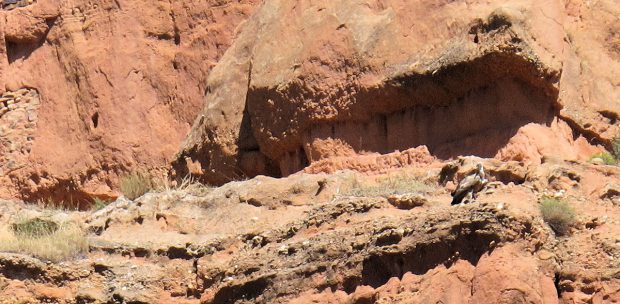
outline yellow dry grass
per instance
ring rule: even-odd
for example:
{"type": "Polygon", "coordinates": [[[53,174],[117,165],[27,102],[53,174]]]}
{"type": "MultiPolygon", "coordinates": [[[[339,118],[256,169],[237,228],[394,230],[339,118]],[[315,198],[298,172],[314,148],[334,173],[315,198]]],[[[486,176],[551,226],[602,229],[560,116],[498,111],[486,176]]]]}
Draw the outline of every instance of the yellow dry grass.
{"type": "Polygon", "coordinates": [[[212,186],[206,185],[199,182],[191,177],[185,177],[179,182],[173,182],[169,180],[165,179],[159,182],[156,191],[164,193],[172,194],[177,192],[190,194],[196,196],[203,196],[209,193],[214,189],[212,186]]]}
{"type": "Polygon", "coordinates": [[[120,188],[121,192],[125,195],[125,197],[131,200],[135,200],[146,193],[152,190],[155,186],[154,179],[150,174],[136,171],[125,175],[121,176],[120,181],[120,188]]]}
{"type": "Polygon", "coordinates": [[[0,251],[5,252],[9,252],[20,253],[34,256],[42,259],[56,262],[69,259],[87,251],[88,249],[88,243],[85,235],[78,225],[71,223],[64,223],[59,225],[56,230],[38,234],[24,233],[16,231],[9,226],[0,227],[0,251]]]}
{"type": "Polygon", "coordinates": [[[343,193],[344,196],[364,197],[376,197],[387,196],[395,194],[415,193],[426,194],[435,191],[436,186],[430,184],[422,181],[420,177],[402,172],[385,175],[385,176],[378,178],[374,181],[368,180],[359,180],[357,175],[353,175],[349,180],[345,182],[345,187],[343,193]]]}

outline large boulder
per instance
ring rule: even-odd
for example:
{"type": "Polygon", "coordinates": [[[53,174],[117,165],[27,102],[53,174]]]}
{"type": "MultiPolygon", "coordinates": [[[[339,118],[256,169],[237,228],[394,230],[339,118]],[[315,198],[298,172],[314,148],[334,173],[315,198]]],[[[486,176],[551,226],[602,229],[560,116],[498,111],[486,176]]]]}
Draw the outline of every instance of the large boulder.
{"type": "MultiPolygon", "coordinates": [[[[319,161],[371,153],[386,154],[425,145],[432,156],[443,159],[469,154],[528,163],[540,163],[545,156],[553,155],[566,159],[583,159],[600,150],[616,136],[620,89],[613,84],[620,62],[613,26],[620,26],[616,17],[618,9],[612,0],[589,5],[574,0],[566,5],[560,1],[453,1],[439,4],[435,1],[287,1],[271,0],[265,2],[245,25],[235,42],[210,74],[204,108],[173,164],[177,177],[193,174],[212,184],[259,174],[283,176],[299,171],[319,161]]],[[[358,166],[354,161],[338,161],[358,166]]]]}

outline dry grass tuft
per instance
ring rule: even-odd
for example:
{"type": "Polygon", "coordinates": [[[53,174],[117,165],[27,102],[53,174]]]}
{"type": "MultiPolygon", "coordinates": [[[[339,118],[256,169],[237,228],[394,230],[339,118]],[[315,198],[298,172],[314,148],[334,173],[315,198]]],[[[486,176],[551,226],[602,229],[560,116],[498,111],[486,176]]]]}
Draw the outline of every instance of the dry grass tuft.
{"type": "Polygon", "coordinates": [[[420,178],[406,173],[398,173],[394,174],[390,174],[384,177],[380,178],[373,182],[369,181],[359,181],[355,174],[347,183],[348,184],[342,194],[344,196],[367,197],[386,197],[390,195],[410,193],[418,193],[427,194],[433,192],[436,187],[420,180],[420,178]]]}
{"type": "Polygon", "coordinates": [[[155,188],[155,184],[153,178],[149,174],[141,172],[133,172],[126,175],[121,176],[120,183],[120,190],[128,199],[132,200],[136,199],[155,188]]]}
{"type": "Polygon", "coordinates": [[[174,184],[168,180],[163,180],[158,187],[158,190],[161,192],[171,193],[176,192],[181,192],[189,194],[196,196],[203,196],[209,193],[214,189],[212,186],[203,184],[192,178],[188,176],[179,183],[174,184]]]}
{"type": "Polygon", "coordinates": [[[88,250],[88,243],[84,233],[80,227],[73,223],[63,223],[59,224],[47,219],[35,218],[36,219],[22,220],[18,221],[10,226],[0,227],[0,251],[27,254],[46,260],[57,262],[71,258],[88,250]]]}
{"type": "Polygon", "coordinates": [[[565,201],[560,199],[548,197],[543,197],[540,202],[540,209],[544,220],[552,229],[557,235],[566,235],[570,232],[570,228],[575,222],[575,213],[571,206],[565,201]]]}
{"type": "Polygon", "coordinates": [[[39,208],[47,210],[60,211],[68,212],[75,211],[80,211],[80,203],[73,201],[55,200],[51,198],[45,198],[43,199],[38,199],[35,203],[39,208]]]}

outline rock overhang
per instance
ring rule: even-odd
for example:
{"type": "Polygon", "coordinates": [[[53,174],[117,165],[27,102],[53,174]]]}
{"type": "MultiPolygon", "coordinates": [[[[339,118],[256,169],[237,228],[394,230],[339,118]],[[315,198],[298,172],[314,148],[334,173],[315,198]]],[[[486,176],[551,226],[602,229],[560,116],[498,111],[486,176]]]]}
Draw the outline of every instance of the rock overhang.
{"type": "MultiPolygon", "coordinates": [[[[387,153],[427,144],[432,153],[444,158],[470,154],[492,157],[516,132],[519,127],[532,123],[550,126],[562,106],[558,98],[558,87],[561,70],[552,66],[557,64],[543,62],[523,37],[523,26],[514,26],[510,16],[500,15],[496,12],[486,21],[476,20],[471,27],[445,45],[444,52],[428,59],[419,58],[413,63],[406,62],[387,69],[393,72],[376,83],[363,83],[359,81],[341,82],[321,93],[306,83],[304,77],[296,78],[272,88],[249,86],[246,113],[254,130],[253,134],[261,152],[280,166],[280,172],[285,175],[299,171],[314,161],[334,155],[350,155],[364,151],[387,153]],[[473,147],[447,152],[439,145],[457,141],[461,138],[477,135],[491,129],[503,129],[497,134],[490,134],[498,143],[482,151],[473,147]],[[340,144],[331,148],[349,150],[321,155],[316,141],[337,140],[340,144]],[[471,120],[487,121],[470,129],[471,120]],[[426,134],[407,135],[415,132],[426,134]],[[448,123],[460,120],[460,124],[448,123]]],[[[373,69],[360,67],[360,75],[373,69]]],[[[483,144],[478,141],[468,146],[483,144]]]]}
{"type": "Polygon", "coordinates": [[[417,147],[427,147],[432,157],[447,159],[460,155],[475,155],[500,159],[538,162],[549,153],[567,159],[583,159],[605,147],[612,128],[591,121],[598,116],[580,100],[573,84],[583,81],[576,68],[577,59],[568,30],[573,24],[562,16],[566,13],[558,3],[542,6],[532,1],[473,3],[456,2],[437,4],[422,2],[417,6],[393,0],[379,5],[350,2],[345,10],[341,2],[292,4],[279,1],[268,1],[242,29],[235,44],[216,68],[221,73],[209,81],[205,110],[173,163],[175,175],[181,177],[191,173],[206,182],[218,184],[240,177],[257,175],[286,176],[329,158],[357,157],[361,154],[387,155],[406,150],[401,158],[419,154],[417,147]],[[605,131],[605,135],[592,130],[594,126],[605,131]],[[222,121],[232,126],[222,127],[222,121]]]}

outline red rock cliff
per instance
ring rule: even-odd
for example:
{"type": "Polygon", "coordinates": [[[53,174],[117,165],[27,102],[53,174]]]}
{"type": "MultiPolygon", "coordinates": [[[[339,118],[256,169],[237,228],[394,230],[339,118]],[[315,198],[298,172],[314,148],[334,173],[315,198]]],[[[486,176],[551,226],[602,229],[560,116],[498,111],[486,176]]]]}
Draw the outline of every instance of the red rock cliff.
{"type": "Polygon", "coordinates": [[[0,92],[29,88],[39,93],[40,107],[26,119],[20,116],[0,118],[0,143],[0,197],[25,199],[30,201],[49,198],[65,201],[82,201],[94,196],[114,196],[118,173],[139,168],[163,172],[189,130],[191,123],[202,106],[209,72],[229,46],[238,28],[251,13],[258,0],[240,1],[86,1],[39,0],[32,5],[0,13],[0,75],[0,92]]]}
{"type": "Polygon", "coordinates": [[[286,175],[302,170],[315,172],[333,158],[354,157],[338,163],[356,162],[354,155],[373,153],[385,154],[425,145],[432,156],[442,159],[468,154],[537,163],[546,155],[555,155],[567,159],[584,159],[617,135],[617,119],[620,107],[616,97],[620,92],[614,81],[619,61],[616,35],[618,6],[612,1],[600,1],[595,4],[578,1],[448,1],[389,1],[268,1],[255,14],[213,72],[207,84],[206,104],[175,163],[178,176],[192,173],[209,182],[220,183],[239,177],[259,174],[286,175]]]}

